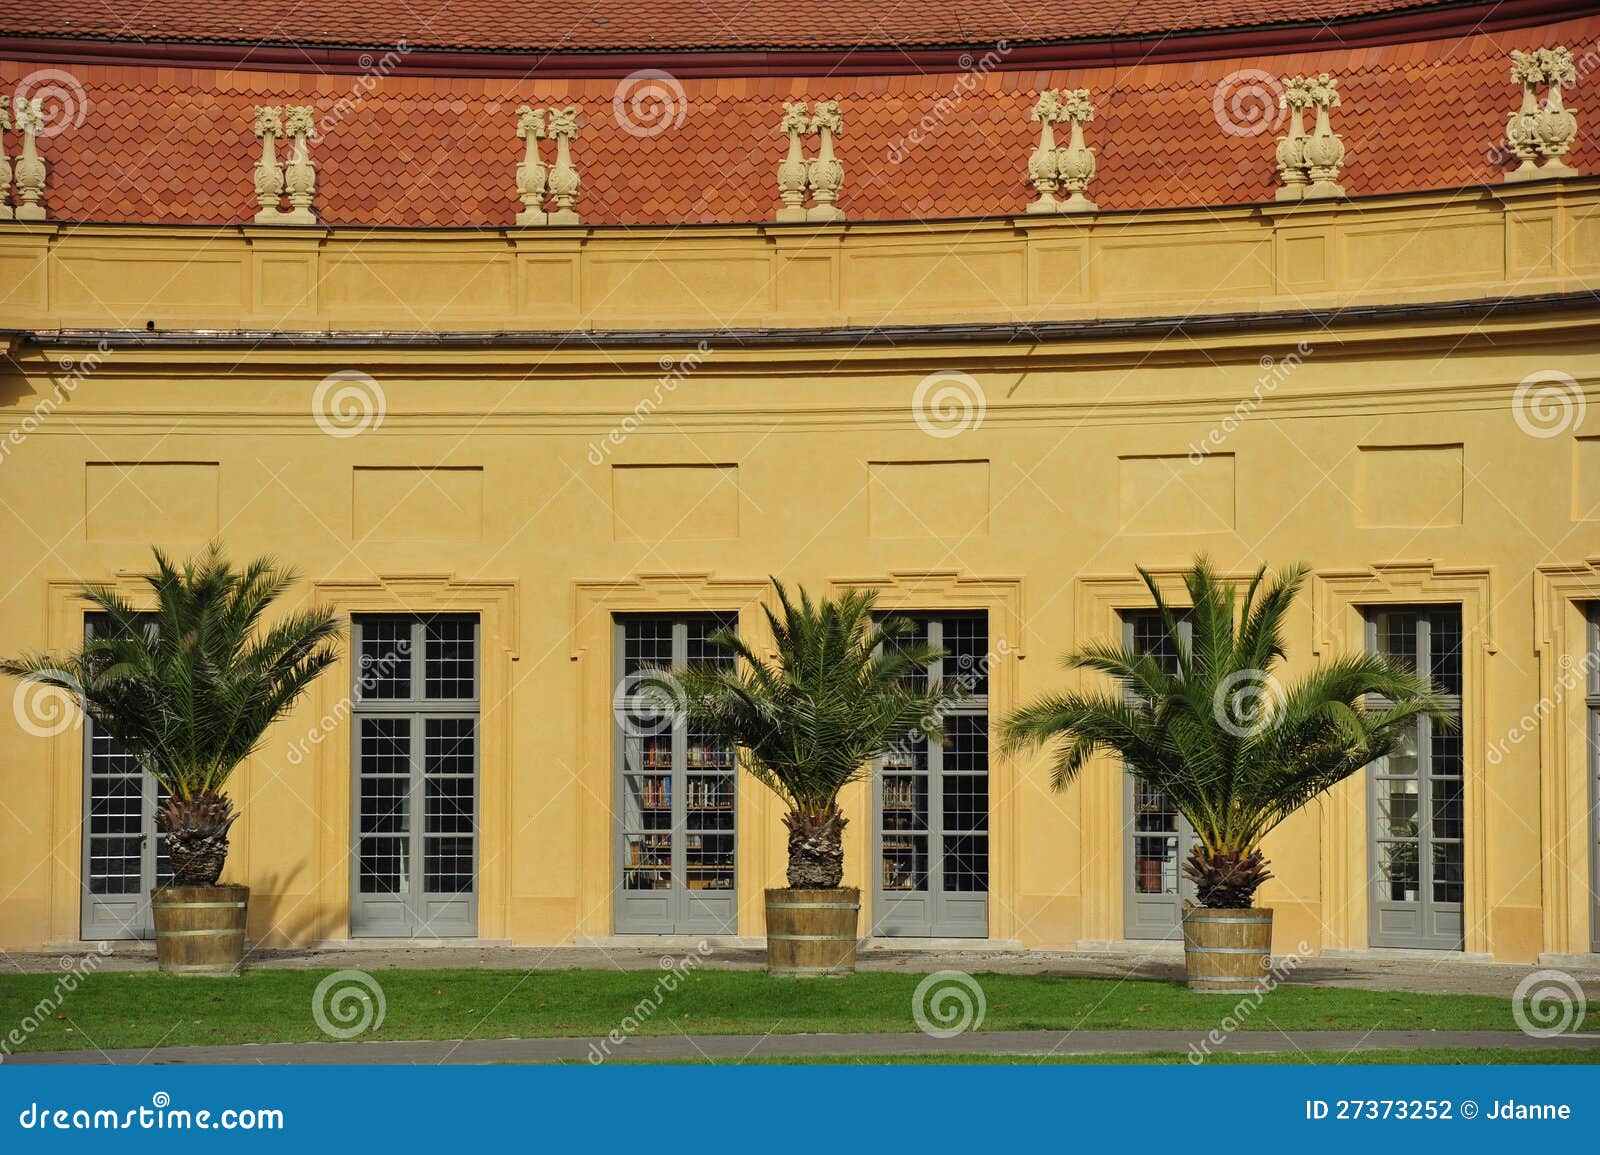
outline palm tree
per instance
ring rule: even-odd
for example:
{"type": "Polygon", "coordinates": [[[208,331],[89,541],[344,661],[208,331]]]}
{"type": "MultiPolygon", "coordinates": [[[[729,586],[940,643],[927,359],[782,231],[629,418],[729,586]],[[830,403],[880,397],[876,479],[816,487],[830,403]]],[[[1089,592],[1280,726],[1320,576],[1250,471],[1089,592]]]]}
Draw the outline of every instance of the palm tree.
{"type": "Polygon", "coordinates": [[[55,687],[73,695],[101,732],[116,740],[170,795],[158,816],[177,886],[214,886],[227,856],[229,830],[239,815],[223,790],[232,773],[260,744],[267,729],[336,658],[339,623],[331,609],[311,607],[286,615],[268,627],[262,616],[296,581],[293,571],[263,557],[236,571],[214,543],[197,558],[179,565],[155,549],[156,572],[145,576],[157,604],[154,613],[143,613],[113,589],[95,584],[82,589],[82,596],[107,617],[106,628],[96,628],[77,651],[63,657],[36,653],[0,662],[0,671],[55,687]]]}
{"type": "Polygon", "coordinates": [[[1184,868],[1205,908],[1250,908],[1256,890],[1271,877],[1260,844],[1267,833],[1306,803],[1395,748],[1407,726],[1422,714],[1448,724],[1450,715],[1424,679],[1381,656],[1365,653],[1331,659],[1289,686],[1281,686],[1272,671],[1285,658],[1284,621],[1309,572],[1302,564],[1268,578],[1263,565],[1240,598],[1202,556],[1184,576],[1191,603],[1187,636],[1151,573],[1139,571],[1161,615],[1176,668],[1165,668],[1155,656],[1119,644],[1092,643],[1066,656],[1067,668],[1110,674],[1118,687],[1051,695],[1017,712],[1004,725],[1004,745],[1011,749],[1057,742],[1051,784],[1065,789],[1097,750],[1121,757],[1125,769],[1162,792],[1193,827],[1198,839],[1184,868]]]}
{"type": "Polygon", "coordinates": [[[788,884],[795,889],[833,889],[843,878],[842,833],[847,823],[837,802],[843,787],[869,773],[872,761],[899,742],[941,738],[943,713],[964,691],[954,680],[930,685],[924,671],[944,651],[915,640],[916,624],[900,616],[874,620],[875,592],[849,590],[836,599],[815,601],[802,589],[797,601],[774,579],[781,614],[765,608],[776,651],[775,661],[762,656],[730,629],[713,635],[713,643],[734,653],[737,663],[701,663],[663,673],[692,725],[738,749],[742,765],[788,805],[788,884]]]}

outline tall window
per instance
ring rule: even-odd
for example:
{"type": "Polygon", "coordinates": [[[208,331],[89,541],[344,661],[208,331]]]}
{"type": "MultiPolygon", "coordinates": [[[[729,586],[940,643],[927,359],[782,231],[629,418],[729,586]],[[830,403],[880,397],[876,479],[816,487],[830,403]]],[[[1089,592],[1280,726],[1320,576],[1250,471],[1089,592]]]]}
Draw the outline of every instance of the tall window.
{"type": "Polygon", "coordinates": [[[407,616],[366,615],[356,617],[354,674],[355,858],[352,934],[381,936],[456,937],[476,934],[477,894],[479,723],[478,621],[474,615],[407,616]]]}
{"type": "Polygon", "coordinates": [[[1461,726],[1463,679],[1463,628],[1460,607],[1383,607],[1368,613],[1369,647],[1426,676],[1454,715],[1454,725],[1444,726],[1424,717],[1407,725],[1398,749],[1369,769],[1372,854],[1370,941],[1376,946],[1462,950],[1464,882],[1464,749],[1461,726]]]}
{"type": "Polygon", "coordinates": [[[736,928],[736,767],[734,750],[688,724],[653,672],[692,663],[733,662],[732,654],[709,641],[718,630],[737,626],[731,615],[626,615],[617,619],[618,664],[614,714],[616,725],[618,879],[615,924],[620,933],[733,933],[736,928]]]}
{"type": "Polygon", "coordinates": [[[989,650],[987,616],[978,612],[940,615],[908,615],[919,630],[909,641],[930,643],[947,653],[916,676],[930,683],[960,682],[967,694],[944,714],[944,742],[931,747],[924,739],[905,737],[879,761],[875,774],[879,875],[874,910],[875,934],[917,937],[986,937],[989,878],[989,650]]]}

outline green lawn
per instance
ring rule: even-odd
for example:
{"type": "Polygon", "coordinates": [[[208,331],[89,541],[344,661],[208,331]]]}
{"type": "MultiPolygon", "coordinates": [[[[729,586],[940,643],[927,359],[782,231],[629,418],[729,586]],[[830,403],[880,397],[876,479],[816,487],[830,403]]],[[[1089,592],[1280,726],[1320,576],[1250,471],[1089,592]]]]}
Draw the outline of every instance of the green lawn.
{"type": "MultiPolygon", "coordinates": [[[[365,1039],[483,1038],[603,1035],[618,1027],[642,1000],[660,997],[660,1008],[641,1017],[638,1034],[713,1033],[895,1032],[917,1030],[910,1004],[921,974],[868,972],[837,980],[771,980],[759,971],[693,971],[669,994],[660,989],[663,971],[384,970],[372,972],[385,994],[386,1014],[380,1030],[360,1036],[365,1039]]],[[[13,1051],[324,1040],[312,1016],[312,993],[328,970],[255,970],[236,980],[176,978],[149,972],[92,974],[13,1051]]],[[[1197,996],[1172,983],[987,974],[978,976],[988,1004],[983,1029],[1123,1028],[1209,1030],[1235,1007],[1233,996],[1197,996]]],[[[1515,1029],[1508,1000],[1476,995],[1437,995],[1281,986],[1241,1025],[1241,1029],[1515,1029]]],[[[56,987],[59,975],[0,975],[0,1032],[12,1028],[56,987]]],[[[1588,1028],[1600,1028],[1600,1015],[1590,1014],[1588,1028]]]]}
{"type": "MultiPolygon", "coordinates": [[[[1262,1054],[1217,1054],[1207,1059],[1206,1065],[1520,1065],[1600,1065],[1600,1048],[1532,1051],[1528,1050],[1439,1048],[1426,1049],[1356,1052],[1352,1054],[1284,1053],[1262,1054]]],[[[859,1056],[789,1058],[757,1058],[738,1060],[701,1059],[651,1065],[1175,1065],[1189,1065],[1188,1054],[1159,1052],[1135,1054],[1024,1056],[971,1054],[963,1055],[859,1056]]],[[[611,1058],[607,1064],[626,1063],[639,1066],[635,1061],[611,1058]]]]}

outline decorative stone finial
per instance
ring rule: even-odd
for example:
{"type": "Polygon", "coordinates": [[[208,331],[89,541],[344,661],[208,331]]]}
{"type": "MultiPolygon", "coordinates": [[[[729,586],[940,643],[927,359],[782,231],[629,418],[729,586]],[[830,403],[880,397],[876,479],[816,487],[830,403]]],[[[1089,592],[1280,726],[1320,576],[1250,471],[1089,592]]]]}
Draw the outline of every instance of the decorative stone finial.
{"type": "Polygon", "coordinates": [[[291,155],[284,167],[286,189],[292,208],[283,218],[285,223],[302,224],[314,224],[318,221],[311,206],[316,190],[315,167],[310,158],[308,142],[315,134],[312,106],[290,106],[284,110],[284,130],[291,140],[291,155]]]}
{"type": "Polygon", "coordinates": [[[776,220],[782,222],[803,222],[808,218],[805,206],[808,176],[808,168],[803,154],[802,137],[809,132],[810,117],[806,101],[786,102],[778,131],[787,135],[787,151],[778,168],[777,179],[782,206],[777,212],[776,220]]]}
{"type": "Polygon", "coordinates": [[[580,224],[581,220],[574,207],[579,195],[581,184],[579,174],[571,160],[570,144],[578,134],[577,120],[579,109],[574,107],[548,110],[548,132],[556,141],[555,160],[549,171],[549,187],[554,206],[547,219],[550,224],[580,224]]]}
{"type": "Polygon", "coordinates": [[[1308,138],[1305,131],[1304,118],[1305,111],[1312,103],[1309,82],[1303,76],[1283,78],[1279,105],[1289,113],[1287,135],[1278,138],[1276,155],[1278,168],[1282,184],[1275,194],[1278,200],[1303,200],[1309,181],[1309,163],[1306,152],[1308,138]]]}
{"type": "Polygon", "coordinates": [[[1060,114],[1072,125],[1068,146],[1058,150],[1058,170],[1062,186],[1071,195],[1059,206],[1062,212],[1097,212],[1097,205],[1085,197],[1085,190],[1096,174],[1096,159],[1093,150],[1085,145],[1083,125],[1093,118],[1093,109],[1088,88],[1064,91],[1059,100],[1060,114]]]}
{"type": "Polygon", "coordinates": [[[1054,125],[1063,119],[1057,90],[1046,90],[1041,92],[1029,117],[1040,125],[1038,142],[1028,159],[1029,178],[1038,193],[1037,199],[1028,205],[1026,211],[1030,214],[1048,214],[1060,211],[1060,204],[1055,195],[1060,176],[1054,132],[1054,125]]]}
{"type": "Polygon", "coordinates": [[[1331,130],[1330,110],[1340,104],[1337,80],[1325,72],[1305,85],[1316,117],[1313,132],[1306,141],[1305,152],[1310,183],[1304,194],[1305,199],[1344,197],[1345,189],[1336,182],[1344,162],[1346,151],[1342,138],[1331,130]]]}
{"type": "Polygon", "coordinates": [[[13,220],[13,211],[9,202],[13,171],[11,163],[5,152],[4,132],[12,130],[12,124],[10,111],[11,99],[9,95],[0,95],[0,220],[13,220]]]}
{"type": "Polygon", "coordinates": [[[1505,181],[1517,181],[1577,176],[1578,172],[1562,159],[1570,150],[1576,138],[1578,126],[1575,114],[1563,106],[1562,88],[1577,83],[1577,70],[1570,50],[1564,46],[1541,48],[1529,53],[1513,50],[1510,80],[1523,88],[1520,108],[1511,114],[1507,126],[1507,141],[1520,165],[1506,174],[1505,181]],[[1547,88],[1542,108],[1538,103],[1537,89],[1541,84],[1547,88]]]}
{"type": "Polygon", "coordinates": [[[832,222],[845,220],[845,214],[837,207],[836,202],[844,181],[843,164],[835,158],[833,142],[835,137],[843,134],[843,120],[837,100],[817,101],[814,114],[809,123],[809,132],[820,135],[818,155],[810,163],[808,173],[810,185],[816,202],[807,213],[807,220],[815,222],[832,222]]]}
{"type": "Polygon", "coordinates": [[[281,215],[280,203],[284,185],[282,170],[276,156],[276,142],[283,134],[282,109],[275,106],[257,106],[255,110],[254,135],[262,140],[262,154],[254,169],[254,185],[259,208],[255,218],[256,223],[276,223],[281,215]]]}
{"type": "Polygon", "coordinates": [[[548,219],[543,206],[549,168],[540,157],[538,141],[547,135],[546,112],[523,105],[518,109],[517,136],[526,142],[524,157],[516,171],[517,192],[524,209],[516,215],[516,224],[524,226],[545,225],[548,219]]]}
{"type": "Polygon", "coordinates": [[[23,134],[22,150],[15,164],[18,203],[14,215],[17,220],[45,220],[45,212],[42,202],[47,172],[45,162],[38,156],[36,138],[44,128],[43,99],[18,97],[14,106],[17,127],[23,134]]]}

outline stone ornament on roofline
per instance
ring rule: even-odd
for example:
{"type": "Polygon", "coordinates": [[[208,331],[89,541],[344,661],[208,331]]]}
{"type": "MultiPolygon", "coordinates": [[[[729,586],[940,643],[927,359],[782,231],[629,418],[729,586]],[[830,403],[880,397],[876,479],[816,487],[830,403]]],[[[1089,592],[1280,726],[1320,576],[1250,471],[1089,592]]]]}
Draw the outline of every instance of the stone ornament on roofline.
{"type": "Polygon", "coordinates": [[[580,176],[570,156],[570,145],[578,133],[577,118],[580,110],[575,106],[558,109],[551,109],[549,113],[549,135],[556,140],[556,156],[550,170],[549,185],[553,207],[548,216],[548,223],[555,225],[575,225],[582,222],[574,207],[580,193],[580,176]]]}
{"type": "Polygon", "coordinates": [[[45,220],[46,214],[42,203],[47,173],[45,161],[38,155],[36,137],[44,128],[43,99],[18,97],[14,106],[16,126],[23,134],[22,148],[14,168],[18,198],[14,215],[16,220],[45,220]]]}
{"type": "Polygon", "coordinates": [[[1338,179],[1347,152],[1343,140],[1331,128],[1331,109],[1341,104],[1336,78],[1324,72],[1314,78],[1300,76],[1283,78],[1279,106],[1290,113],[1288,134],[1277,139],[1276,155],[1281,184],[1275,196],[1279,200],[1332,199],[1347,195],[1338,179]],[[1307,108],[1315,109],[1314,127],[1309,134],[1305,131],[1304,113],[1307,108]]]}
{"type": "Polygon", "coordinates": [[[819,100],[812,112],[804,100],[783,102],[784,113],[777,130],[787,138],[785,155],[778,167],[777,180],[781,203],[775,218],[778,222],[795,223],[805,222],[826,223],[844,221],[845,215],[836,203],[844,182],[844,169],[834,152],[834,139],[843,133],[842,114],[837,100],[819,100]],[[819,136],[818,155],[808,160],[804,155],[803,138],[810,135],[819,136]],[[808,209],[805,204],[810,195],[817,202],[808,209]]]}
{"type": "Polygon", "coordinates": [[[11,96],[0,94],[0,221],[13,219],[13,211],[9,201],[13,170],[5,151],[4,133],[13,129],[10,112],[11,96]]]}
{"type": "Polygon", "coordinates": [[[1038,193],[1038,198],[1026,207],[1029,214],[1097,211],[1097,205],[1085,196],[1085,190],[1096,174],[1095,151],[1085,144],[1084,125],[1094,117],[1088,88],[1065,90],[1047,90],[1041,93],[1030,115],[1040,126],[1040,140],[1028,159],[1029,176],[1038,193]],[[1055,144],[1054,124],[1070,123],[1069,143],[1062,148],[1055,144]],[[1069,193],[1065,202],[1056,198],[1057,189],[1069,193]]]}
{"type": "Polygon", "coordinates": [[[524,155],[516,170],[517,195],[523,207],[514,220],[518,226],[567,225],[581,224],[581,219],[575,208],[581,189],[581,178],[571,158],[571,143],[578,134],[579,107],[538,109],[524,104],[517,109],[516,136],[525,142],[524,155]],[[551,137],[557,142],[553,162],[548,164],[542,158],[538,141],[551,137]],[[547,195],[554,204],[547,213],[545,203],[547,195]]]}
{"type": "Polygon", "coordinates": [[[1509,116],[1507,127],[1507,143],[1520,162],[1517,168],[1504,175],[1507,182],[1578,176],[1578,172],[1562,160],[1575,141],[1578,126],[1575,114],[1563,106],[1562,87],[1576,83],[1577,72],[1570,50],[1563,45],[1531,52],[1513,51],[1510,80],[1523,88],[1520,108],[1509,116]],[[1538,104],[1537,87],[1547,86],[1543,107],[1538,104]]]}
{"type": "Polygon", "coordinates": [[[318,223],[312,205],[316,190],[315,166],[309,155],[309,140],[315,136],[312,106],[256,106],[253,133],[262,141],[262,153],[254,169],[254,187],[259,209],[254,219],[256,224],[311,225],[318,223]],[[276,143],[283,138],[289,139],[289,158],[279,163],[276,143]],[[291,206],[287,211],[280,206],[286,192],[291,206]]]}

